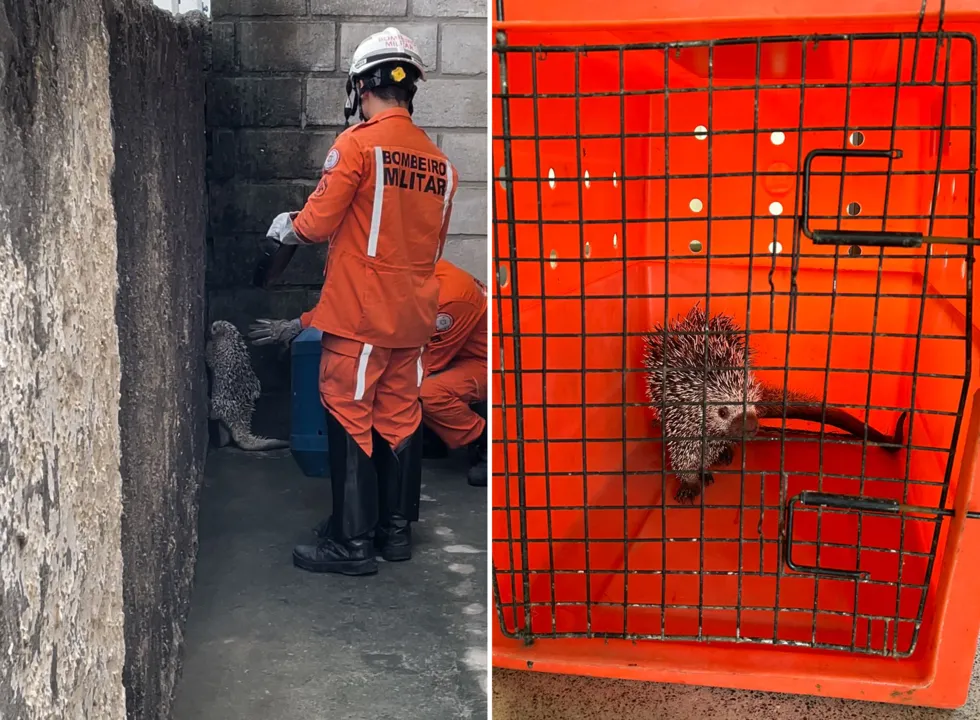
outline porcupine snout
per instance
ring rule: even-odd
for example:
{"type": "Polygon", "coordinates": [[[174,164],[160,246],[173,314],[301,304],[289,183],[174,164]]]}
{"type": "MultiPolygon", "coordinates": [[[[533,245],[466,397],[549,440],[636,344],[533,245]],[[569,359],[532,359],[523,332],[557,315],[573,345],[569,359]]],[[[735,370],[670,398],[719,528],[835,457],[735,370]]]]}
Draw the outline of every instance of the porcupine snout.
{"type": "Polygon", "coordinates": [[[757,432],[759,428],[758,416],[754,407],[749,407],[744,414],[740,414],[733,419],[729,426],[730,434],[735,437],[742,436],[754,436],[757,432]]]}

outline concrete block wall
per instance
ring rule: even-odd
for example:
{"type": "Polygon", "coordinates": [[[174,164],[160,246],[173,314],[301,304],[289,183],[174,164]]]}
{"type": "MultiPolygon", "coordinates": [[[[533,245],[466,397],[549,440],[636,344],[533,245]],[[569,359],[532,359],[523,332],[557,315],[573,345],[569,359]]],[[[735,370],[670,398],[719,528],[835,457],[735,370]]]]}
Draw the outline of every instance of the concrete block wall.
{"type": "MultiPolygon", "coordinates": [[[[461,177],[445,256],[486,281],[487,0],[213,0],[213,66],[208,99],[210,162],[209,314],[212,319],[228,319],[243,329],[255,317],[294,317],[316,304],[323,277],[323,251],[301,248],[278,286],[264,291],[251,287],[251,276],[257,257],[258,242],[277,213],[301,208],[318,181],[320,168],[337,133],[343,129],[346,74],[353,49],[365,36],[393,25],[417,41],[429,72],[415,99],[415,120],[435,139],[459,169],[461,177]]],[[[253,349],[254,363],[265,392],[288,391],[288,360],[275,349],[253,349]]]]}

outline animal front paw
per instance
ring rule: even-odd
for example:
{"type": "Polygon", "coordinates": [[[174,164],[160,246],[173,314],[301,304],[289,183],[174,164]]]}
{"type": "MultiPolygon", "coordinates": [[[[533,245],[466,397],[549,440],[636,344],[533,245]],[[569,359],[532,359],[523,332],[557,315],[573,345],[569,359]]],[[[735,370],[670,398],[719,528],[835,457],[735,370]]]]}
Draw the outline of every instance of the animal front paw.
{"type": "Polygon", "coordinates": [[[675,500],[679,503],[693,504],[695,499],[701,494],[701,487],[699,483],[695,482],[683,482],[682,480],[675,495],[675,500]]]}
{"type": "Polygon", "coordinates": [[[734,459],[734,452],[732,446],[726,445],[719,456],[718,463],[724,465],[731,465],[734,459]]]}
{"type": "Polygon", "coordinates": [[[703,487],[707,487],[713,484],[715,480],[712,473],[706,472],[702,474],[701,484],[703,487]]]}
{"type": "Polygon", "coordinates": [[[230,431],[226,424],[222,421],[218,420],[218,447],[221,448],[225,447],[230,444],[232,439],[230,431]]]}

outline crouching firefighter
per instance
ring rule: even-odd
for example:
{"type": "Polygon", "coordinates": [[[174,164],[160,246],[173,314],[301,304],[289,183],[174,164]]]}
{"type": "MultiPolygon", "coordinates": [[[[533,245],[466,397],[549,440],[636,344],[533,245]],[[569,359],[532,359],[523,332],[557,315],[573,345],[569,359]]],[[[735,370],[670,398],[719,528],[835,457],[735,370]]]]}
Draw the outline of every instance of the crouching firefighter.
{"type": "Polygon", "coordinates": [[[323,332],[319,392],[326,411],[333,512],[318,528],[316,544],[297,546],[292,553],[295,566],[311,571],[359,575],[377,572],[374,543],[387,561],[408,560],[411,556],[411,523],[417,521],[421,486],[421,418],[419,394],[424,368],[423,350],[435,324],[440,286],[434,271],[446,238],[458,176],[444,154],[411,119],[417,80],[424,80],[424,66],[413,41],[391,27],[364,40],[354,51],[347,86],[346,121],[357,111],[363,121],[341,133],[327,155],[319,184],[299,213],[282,213],[272,222],[255,280],[263,287],[281,271],[298,244],[330,243],[321,295],[308,323],[323,332]]]}
{"type": "Polygon", "coordinates": [[[446,260],[440,259],[435,272],[440,281],[440,299],[434,334],[426,348],[425,374],[420,391],[423,423],[451,449],[466,447],[469,457],[468,483],[482,488],[487,482],[487,423],[470,405],[487,400],[487,336],[488,328],[486,287],[473,276],[446,260]]]}

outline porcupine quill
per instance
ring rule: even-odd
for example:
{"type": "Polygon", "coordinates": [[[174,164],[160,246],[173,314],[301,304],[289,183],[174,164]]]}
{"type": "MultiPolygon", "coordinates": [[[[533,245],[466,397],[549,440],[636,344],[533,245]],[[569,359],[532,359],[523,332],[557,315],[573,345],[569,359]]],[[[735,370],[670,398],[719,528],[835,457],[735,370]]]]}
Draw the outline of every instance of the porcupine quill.
{"type": "MultiPolygon", "coordinates": [[[[754,352],[746,342],[745,332],[729,314],[716,314],[709,319],[697,303],[685,317],[678,317],[668,322],[666,330],[659,323],[645,339],[644,360],[647,396],[661,425],[672,469],[681,481],[675,497],[680,502],[693,502],[703,487],[715,481],[709,467],[732,462],[735,445],[744,436],[753,437],[758,431],[760,419],[783,417],[783,390],[761,383],[750,370],[754,352]]],[[[903,444],[906,413],[901,414],[893,437],[886,435],[838,408],[824,408],[820,401],[805,394],[788,391],[785,418],[821,423],[841,429],[861,439],[888,445],[884,450],[897,453],[903,444]]]]}

